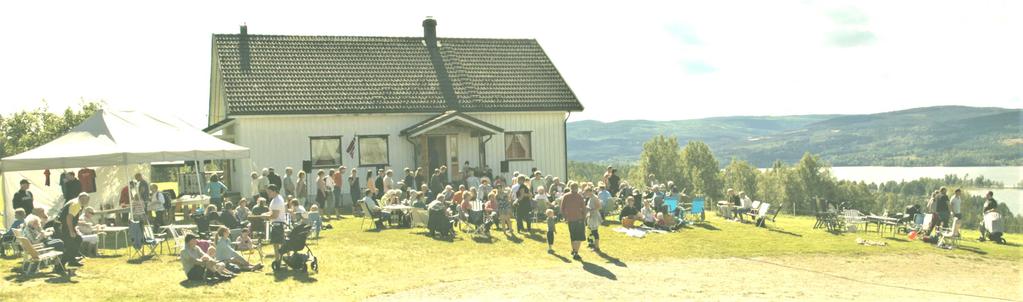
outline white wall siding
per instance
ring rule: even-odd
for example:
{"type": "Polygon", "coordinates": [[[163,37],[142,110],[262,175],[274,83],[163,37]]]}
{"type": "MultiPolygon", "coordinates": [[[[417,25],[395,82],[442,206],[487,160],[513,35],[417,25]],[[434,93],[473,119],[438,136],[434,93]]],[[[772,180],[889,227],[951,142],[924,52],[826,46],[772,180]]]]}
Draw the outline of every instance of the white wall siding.
{"type": "MultiPolygon", "coordinates": [[[[429,114],[408,114],[402,115],[289,116],[283,117],[239,117],[238,122],[237,144],[252,148],[250,161],[239,160],[234,184],[244,187],[243,193],[248,194],[250,181],[248,174],[264,167],[274,167],[282,176],[284,167],[290,166],[298,170],[302,168],[302,161],[310,159],[309,138],[315,136],[342,136],[342,153],[355,135],[389,135],[388,143],[390,167],[401,177],[401,168],[413,166],[412,144],[399,135],[400,131],[433,115],[429,114]]],[[[350,169],[359,167],[358,149],[353,159],[347,154],[342,154],[342,164],[350,169]]],[[[359,177],[364,178],[367,167],[361,167],[359,177]]],[[[314,182],[316,170],[309,176],[310,184],[314,182]]],[[[361,179],[364,186],[366,179],[361,179]]]]}
{"type": "MultiPolygon", "coordinates": [[[[415,166],[413,146],[405,137],[400,136],[400,131],[435,115],[431,114],[378,114],[374,115],[336,115],[261,117],[237,117],[235,142],[252,150],[250,160],[237,160],[233,179],[234,189],[248,195],[250,182],[249,173],[265,167],[274,167],[282,176],[284,168],[290,166],[297,170],[302,168],[302,161],[310,159],[309,138],[315,136],[342,136],[342,150],[344,150],[355,135],[388,135],[388,141],[390,168],[394,170],[397,177],[403,177],[402,168],[415,166]]],[[[564,112],[509,112],[505,113],[467,113],[472,116],[502,128],[506,131],[531,131],[532,160],[509,162],[509,173],[500,173],[500,162],[505,160],[504,134],[495,135],[486,145],[487,164],[492,170],[508,179],[515,170],[527,174],[534,166],[547,174],[563,178],[567,176],[565,155],[564,112]]],[[[463,133],[458,136],[459,162],[464,163],[467,159],[472,166],[478,166],[478,139],[463,133]]],[[[350,168],[358,167],[359,156],[357,151],[355,157],[343,154],[342,164],[350,168]]],[[[361,167],[358,175],[364,179],[367,167],[361,167]]],[[[316,175],[314,170],[309,179],[312,186],[316,175]]]]}
{"type": "MultiPolygon", "coordinates": [[[[505,178],[510,178],[512,172],[528,173],[534,166],[544,173],[567,179],[565,151],[564,121],[565,117],[565,112],[511,112],[507,113],[468,113],[472,116],[502,128],[507,132],[526,131],[532,131],[531,140],[532,161],[509,161],[509,173],[504,173],[505,178]]],[[[496,174],[500,171],[500,162],[505,160],[505,147],[504,134],[494,137],[486,146],[488,164],[496,174]]]]}

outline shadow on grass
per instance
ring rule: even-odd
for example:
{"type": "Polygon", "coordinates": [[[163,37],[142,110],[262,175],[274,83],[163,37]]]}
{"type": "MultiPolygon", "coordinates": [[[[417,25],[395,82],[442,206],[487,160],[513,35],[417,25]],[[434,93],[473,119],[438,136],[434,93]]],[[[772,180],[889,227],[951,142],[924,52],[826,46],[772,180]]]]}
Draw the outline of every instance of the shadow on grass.
{"type": "Polygon", "coordinates": [[[456,238],[461,239],[459,236],[455,235],[442,235],[438,233],[436,233],[432,236],[428,233],[430,232],[423,231],[425,232],[421,232],[411,233],[414,234],[419,235],[438,241],[453,243],[454,242],[456,238]]]}
{"type": "Polygon", "coordinates": [[[614,266],[623,267],[628,267],[627,264],[626,264],[619,259],[611,256],[603,252],[604,251],[598,251],[600,252],[595,252],[596,254],[610,263],[616,265],[614,266]]]}
{"type": "Polygon", "coordinates": [[[783,229],[778,228],[774,228],[768,227],[766,229],[772,232],[774,232],[792,236],[797,237],[804,237],[800,234],[799,234],[783,230],[783,229]]]}
{"type": "Polygon", "coordinates": [[[720,229],[708,223],[704,222],[705,223],[701,223],[693,224],[693,226],[701,228],[708,230],[715,231],[720,231],[720,229]]]}
{"type": "Polygon", "coordinates": [[[886,237],[882,239],[895,241],[902,242],[910,242],[909,240],[897,237],[886,237]]]}
{"type": "Polygon", "coordinates": [[[230,281],[231,280],[223,280],[219,279],[215,281],[194,281],[185,279],[185,280],[180,282],[179,285],[184,288],[188,289],[195,288],[211,286],[222,283],[230,281]]]}
{"type": "Polygon", "coordinates": [[[506,239],[511,242],[516,244],[520,244],[524,241],[522,239],[509,232],[510,233],[505,233],[506,239]]]}
{"type": "Polygon", "coordinates": [[[527,235],[523,237],[525,237],[529,239],[537,242],[546,243],[546,239],[545,237],[535,233],[530,233],[527,235]]]}
{"type": "Polygon", "coordinates": [[[275,282],[281,282],[286,280],[290,278],[302,283],[314,283],[318,281],[317,279],[309,276],[308,272],[305,272],[293,270],[287,270],[283,269],[272,273],[274,277],[275,282]]]}
{"type": "Polygon", "coordinates": [[[567,258],[556,253],[549,254],[559,259],[560,260],[565,263],[572,263],[570,262],[572,261],[567,258]]]}
{"type": "Polygon", "coordinates": [[[471,236],[473,241],[477,243],[492,244],[496,242],[496,239],[491,236],[471,236]]]}
{"type": "Polygon", "coordinates": [[[87,257],[89,259],[105,259],[120,258],[124,256],[125,255],[101,255],[103,254],[99,255],[87,257]]]}
{"type": "Polygon", "coordinates": [[[584,271],[585,271],[594,275],[606,278],[610,280],[617,281],[617,276],[612,272],[601,266],[597,265],[593,263],[582,261],[584,271]]]}
{"type": "Polygon", "coordinates": [[[141,264],[147,261],[155,259],[155,255],[150,254],[150,255],[141,256],[141,257],[128,260],[126,263],[138,265],[136,264],[141,264]]]}
{"type": "Polygon", "coordinates": [[[971,252],[980,255],[987,255],[988,253],[980,249],[975,247],[969,246],[960,245],[958,248],[959,249],[971,252]]]}

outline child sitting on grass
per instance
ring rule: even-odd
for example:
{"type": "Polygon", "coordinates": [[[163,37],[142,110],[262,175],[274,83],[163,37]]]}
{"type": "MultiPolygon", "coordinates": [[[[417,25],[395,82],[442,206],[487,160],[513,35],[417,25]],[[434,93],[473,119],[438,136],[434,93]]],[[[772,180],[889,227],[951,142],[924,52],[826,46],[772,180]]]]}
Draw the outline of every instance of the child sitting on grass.
{"type": "Polygon", "coordinates": [[[553,246],[554,240],[555,230],[557,222],[557,217],[552,209],[548,209],[545,211],[548,229],[547,232],[548,254],[554,254],[553,246]]]}
{"type": "Polygon", "coordinates": [[[243,228],[237,240],[237,251],[245,251],[253,249],[253,245],[249,228],[243,228]]]}

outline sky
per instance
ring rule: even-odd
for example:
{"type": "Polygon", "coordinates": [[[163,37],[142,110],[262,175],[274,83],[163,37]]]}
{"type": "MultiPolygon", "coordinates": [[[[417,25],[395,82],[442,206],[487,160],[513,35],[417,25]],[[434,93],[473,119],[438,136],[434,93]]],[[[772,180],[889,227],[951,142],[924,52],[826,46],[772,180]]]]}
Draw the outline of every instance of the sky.
{"type": "Polygon", "coordinates": [[[1023,107],[1023,1],[717,1],[584,1],[518,1],[490,4],[479,1],[368,1],[351,2],[171,1],[164,2],[138,1],[4,1],[0,7],[0,114],[47,106],[53,112],[88,101],[103,101],[107,108],[141,110],[176,115],[200,127],[207,126],[212,33],[237,33],[241,24],[246,23],[252,34],[421,36],[424,16],[435,16],[440,37],[536,38],[586,109],[571,115],[571,120],[673,120],[736,115],[858,114],[940,105],[1023,107]]]}

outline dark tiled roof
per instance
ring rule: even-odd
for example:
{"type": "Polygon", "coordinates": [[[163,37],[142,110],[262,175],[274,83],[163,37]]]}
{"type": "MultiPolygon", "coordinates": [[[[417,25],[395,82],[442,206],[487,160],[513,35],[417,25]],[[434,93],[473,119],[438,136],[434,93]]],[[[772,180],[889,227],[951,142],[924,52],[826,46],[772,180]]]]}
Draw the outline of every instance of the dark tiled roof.
{"type": "Polygon", "coordinates": [[[442,112],[452,109],[463,111],[581,111],[582,106],[536,41],[529,39],[466,39],[440,38],[441,52],[461,108],[448,108],[439,90],[437,75],[421,37],[290,36],[247,35],[250,63],[247,71],[241,63],[242,55],[240,34],[218,34],[213,36],[214,53],[220,72],[214,75],[223,78],[228,115],[283,113],[374,113],[397,112],[442,112]]]}

